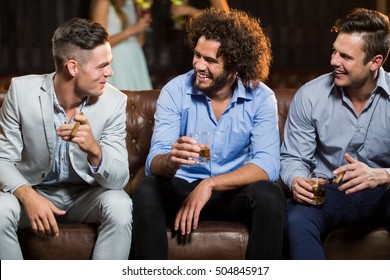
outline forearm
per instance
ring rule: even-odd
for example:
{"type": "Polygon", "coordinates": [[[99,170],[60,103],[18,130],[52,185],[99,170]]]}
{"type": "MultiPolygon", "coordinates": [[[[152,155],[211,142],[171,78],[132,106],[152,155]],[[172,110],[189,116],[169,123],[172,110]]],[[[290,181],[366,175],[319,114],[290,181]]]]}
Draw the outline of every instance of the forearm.
{"type": "Polygon", "coordinates": [[[171,159],[171,154],[169,153],[170,154],[159,155],[155,156],[152,161],[150,166],[150,170],[153,175],[165,177],[173,177],[178,169],[180,168],[180,165],[174,163],[171,159]]]}
{"type": "MultiPolygon", "coordinates": [[[[99,23],[105,27],[106,28],[108,28],[108,17],[109,13],[110,1],[104,0],[99,0],[97,1],[96,1],[95,5],[92,11],[92,20],[99,23]]],[[[120,32],[115,34],[111,34],[110,43],[111,47],[113,47],[117,45],[125,40],[129,37],[133,35],[135,35],[140,32],[139,31],[134,24],[131,26],[124,29],[120,32]]]]}
{"type": "Polygon", "coordinates": [[[14,196],[18,198],[18,200],[22,202],[22,204],[24,204],[26,200],[27,202],[34,193],[35,195],[35,191],[31,186],[27,185],[22,185],[16,189],[13,194],[14,194],[14,196]]]}
{"type": "Polygon", "coordinates": [[[110,43],[111,47],[113,47],[119,44],[124,41],[129,37],[135,35],[139,33],[139,31],[134,24],[133,26],[128,27],[120,32],[111,36],[110,43]]]}
{"type": "Polygon", "coordinates": [[[102,150],[100,145],[96,142],[88,153],[88,162],[89,162],[91,166],[98,166],[101,161],[102,157],[102,150]]]}
{"type": "Polygon", "coordinates": [[[221,191],[237,189],[256,181],[263,180],[269,180],[267,173],[256,165],[249,163],[233,171],[228,173],[215,176],[207,179],[211,185],[211,186],[214,191],[221,191]]]}
{"type": "Polygon", "coordinates": [[[283,182],[290,188],[291,188],[292,182],[296,177],[304,177],[306,178],[310,171],[310,164],[306,163],[305,162],[305,161],[298,158],[290,157],[282,154],[281,157],[281,165],[280,176],[283,182]]]}
{"type": "Polygon", "coordinates": [[[229,12],[230,11],[229,6],[226,0],[210,0],[212,6],[218,9],[220,9],[226,12],[229,12]]]}
{"type": "Polygon", "coordinates": [[[13,162],[4,161],[0,161],[0,191],[13,194],[19,187],[24,185],[31,186],[24,176],[16,167],[15,163],[13,162]]]}

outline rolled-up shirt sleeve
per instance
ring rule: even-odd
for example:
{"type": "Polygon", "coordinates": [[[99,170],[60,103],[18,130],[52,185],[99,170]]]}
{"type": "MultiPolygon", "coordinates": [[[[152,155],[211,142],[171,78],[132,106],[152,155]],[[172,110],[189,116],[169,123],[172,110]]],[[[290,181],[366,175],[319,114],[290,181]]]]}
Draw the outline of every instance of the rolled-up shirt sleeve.
{"type": "Polygon", "coordinates": [[[254,126],[252,131],[251,140],[252,159],[249,160],[249,163],[253,163],[266,172],[269,178],[269,180],[274,181],[279,178],[280,162],[280,140],[278,128],[277,102],[274,94],[269,94],[260,105],[257,113],[254,119],[254,126]]]}

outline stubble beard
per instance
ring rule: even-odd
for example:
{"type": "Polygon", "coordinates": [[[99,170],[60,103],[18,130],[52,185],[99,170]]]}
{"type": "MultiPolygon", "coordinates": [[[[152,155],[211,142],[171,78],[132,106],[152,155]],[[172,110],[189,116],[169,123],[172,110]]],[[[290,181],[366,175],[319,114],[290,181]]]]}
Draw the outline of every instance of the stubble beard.
{"type": "Polygon", "coordinates": [[[202,86],[201,84],[197,83],[197,81],[196,77],[197,73],[195,71],[193,82],[193,86],[198,90],[203,92],[207,94],[208,93],[214,91],[216,91],[224,87],[227,83],[228,79],[228,75],[227,71],[224,71],[221,75],[217,76],[211,76],[212,78],[212,82],[210,85],[206,86],[202,86]]]}

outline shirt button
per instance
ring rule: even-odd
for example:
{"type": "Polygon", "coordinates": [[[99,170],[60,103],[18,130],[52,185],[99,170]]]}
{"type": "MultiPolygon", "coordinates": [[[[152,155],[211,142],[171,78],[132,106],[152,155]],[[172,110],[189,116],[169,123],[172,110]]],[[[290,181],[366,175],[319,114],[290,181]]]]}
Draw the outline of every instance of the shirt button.
{"type": "Polygon", "coordinates": [[[218,131],[215,133],[218,135],[222,134],[218,131]]]}

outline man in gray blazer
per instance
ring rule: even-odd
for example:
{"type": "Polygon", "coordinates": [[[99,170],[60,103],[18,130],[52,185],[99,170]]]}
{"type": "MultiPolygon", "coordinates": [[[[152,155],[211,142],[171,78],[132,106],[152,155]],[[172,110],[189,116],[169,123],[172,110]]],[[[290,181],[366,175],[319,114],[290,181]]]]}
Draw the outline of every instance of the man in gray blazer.
{"type": "Polygon", "coordinates": [[[74,18],[65,23],[55,31],[52,41],[56,72],[48,75],[30,75],[12,79],[10,87],[0,112],[0,259],[23,259],[17,236],[17,229],[30,227],[39,234],[50,235],[54,238],[60,234],[57,222],[78,222],[99,224],[98,236],[92,259],[127,259],[130,251],[132,223],[132,201],[123,189],[129,179],[128,162],[125,140],[126,96],[106,82],[113,73],[111,67],[112,57],[108,32],[100,25],[84,19],[74,18]]]}

